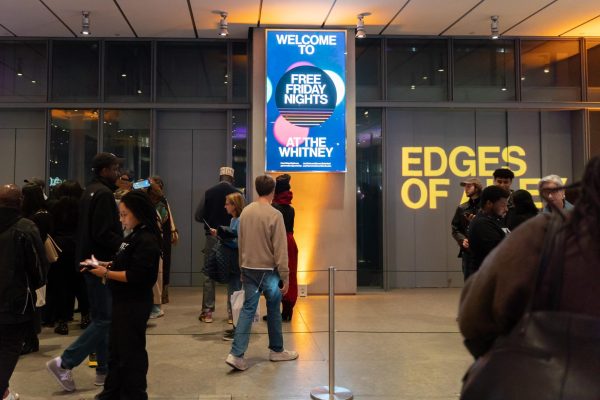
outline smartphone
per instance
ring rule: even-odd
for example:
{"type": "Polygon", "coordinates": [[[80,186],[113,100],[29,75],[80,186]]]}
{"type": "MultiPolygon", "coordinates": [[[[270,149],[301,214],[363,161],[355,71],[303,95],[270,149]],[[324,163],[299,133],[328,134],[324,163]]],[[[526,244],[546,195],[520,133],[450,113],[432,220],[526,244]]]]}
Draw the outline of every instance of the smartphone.
{"type": "Polygon", "coordinates": [[[133,183],[133,189],[141,189],[146,188],[151,186],[151,184],[149,180],[147,179],[139,181],[133,183]]]}
{"type": "Polygon", "coordinates": [[[212,228],[204,218],[203,217],[203,221],[205,225],[208,229],[212,229],[212,228]]]}

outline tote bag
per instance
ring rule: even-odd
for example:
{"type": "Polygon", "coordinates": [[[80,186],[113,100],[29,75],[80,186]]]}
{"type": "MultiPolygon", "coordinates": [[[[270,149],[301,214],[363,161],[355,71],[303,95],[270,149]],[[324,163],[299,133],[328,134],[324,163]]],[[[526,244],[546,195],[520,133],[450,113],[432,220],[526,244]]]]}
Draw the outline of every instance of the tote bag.
{"type": "MultiPolygon", "coordinates": [[[[242,288],[242,290],[236,291],[231,295],[231,305],[232,309],[233,321],[234,326],[237,326],[237,324],[240,314],[242,308],[245,300],[245,292],[242,288]]],[[[257,305],[257,308],[252,321],[254,323],[258,322],[260,317],[260,301],[257,305]]]]}

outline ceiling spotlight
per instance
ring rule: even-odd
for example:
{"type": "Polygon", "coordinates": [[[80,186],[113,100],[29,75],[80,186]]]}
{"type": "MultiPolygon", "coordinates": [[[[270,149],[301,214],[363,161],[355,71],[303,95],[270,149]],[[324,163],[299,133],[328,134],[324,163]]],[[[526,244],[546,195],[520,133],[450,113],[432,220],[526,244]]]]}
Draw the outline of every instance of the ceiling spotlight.
{"type": "Polygon", "coordinates": [[[355,37],[358,39],[363,39],[367,36],[364,25],[364,17],[372,14],[368,12],[364,12],[357,15],[358,20],[357,21],[356,29],[356,33],[355,37]]]}
{"type": "Polygon", "coordinates": [[[82,11],[82,29],[81,34],[87,36],[91,34],[90,29],[90,22],[89,18],[90,12],[88,11],[82,11]]]}
{"type": "Polygon", "coordinates": [[[221,19],[219,25],[219,36],[225,37],[229,35],[228,28],[228,23],[226,17],[227,19],[228,13],[226,12],[220,12],[221,19]]]}
{"type": "Polygon", "coordinates": [[[500,35],[499,32],[498,23],[499,17],[497,16],[491,16],[491,38],[495,40],[496,39],[498,39],[500,35]]]}

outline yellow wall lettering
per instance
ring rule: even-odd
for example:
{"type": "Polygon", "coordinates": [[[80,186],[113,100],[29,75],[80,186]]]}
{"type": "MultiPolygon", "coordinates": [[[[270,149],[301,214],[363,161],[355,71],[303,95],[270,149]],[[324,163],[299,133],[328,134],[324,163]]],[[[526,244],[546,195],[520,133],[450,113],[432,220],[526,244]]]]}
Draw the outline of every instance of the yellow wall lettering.
{"type": "Polygon", "coordinates": [[[506,163],[512,164],[516,166],[516,168],[511,168],[516,177],[522,176],[526,173],[527,169],[527,165],[524,160],[519,158],[518,156],[524,157],[526,155],[525,151],[522,147],[518,146],[507,146],[502,152],[502,158],[506,163]],[[516,156],[512,154],[516,154],[516,156]]]}
{"type": "Polygon", "coordinates": [[[448,164],[447,158],[445,150],[440,147],[424,147],[424,169],[425,171],[424,176],[430,177],[431,176],[441,176],[446,172],[448,164]],[[437,155],[438,158],[439,156],[440,166],[436,169],[433,168],[433,155],[437,155]]]}
{"type": "Polygon", "coordinates": [[[422,154],[422,147],[402,147],[402,172],[403,176],[423,176],[422,170],[411,170],[411,165],[417,165],[421,162],[420,158],[411,158],[410,155],[411,153],[418,154],[422,154]]]}
{"type": "Polygon", "coordinates": [[[427,188],[425,184],[422,180],[414,178],[410,178],[402,184],[401,195],[402,200],[406,206],[412,209],[419,209],[423,207],[427,202],[427,198],[428,194],[427,188]],[[417,202],[413,202],[409,194],[410,186],[416,185],[419,189],[419,197],[417,202]]]}
{"type": "Polygon", "coordinates": [[[449,186],[451,180],[447,179],[431,179],[429,182],[429,186],[430,208],[433,209],[437,209],[437,198],[442,197],[447,198],[449,193],[445,190],[438,190],[438,186],[442,185],[449,186]]]}
{"type": "Polygon", "coordinates": [[[487,154],[490,153],[500,153],[500,146],[482,146],[477,148],[478,158],[479,172],[478,176],[492,176],[493,172],[496,168],[489,170],[487,168],[487,164],[496,165],[500,162],[498,157],[488,157],[487,154]]]}
{"type": "Polygon", "coordinates": [[[465,146],[458,146],[451,151],[448,158],[449,167],[451,172],[458,177],[477,176],[477,167],[475,157],[475,151],[469,147],[465,146]],[[474,159],[468,158],[463,161],[462,165],[467,168],[463,170],[458,167],[457,162],[457,156],[462,153],[474,159]]]}

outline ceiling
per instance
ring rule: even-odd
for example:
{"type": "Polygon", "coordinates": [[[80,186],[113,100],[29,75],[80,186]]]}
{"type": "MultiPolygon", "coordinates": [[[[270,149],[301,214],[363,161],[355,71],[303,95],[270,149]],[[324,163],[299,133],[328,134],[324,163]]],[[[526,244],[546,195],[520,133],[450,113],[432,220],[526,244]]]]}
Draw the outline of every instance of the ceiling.
{"type": "Polygon", "coordinates": [[[92,37],[191,38],[216,38],[220,11],[228,12],[230,38],[246,38],[250,27],[348,28],[355,26],[357,13],[371,12],[365,19],[366,32],[370,35],[490,36],[490,17],[498,14],[500,33],[507,36],[527,36],[600,37],[600,0],[300,0],[61,0],[0,0],[0,37],[81,37],[82,10],[89,11],[92,37]]]}

